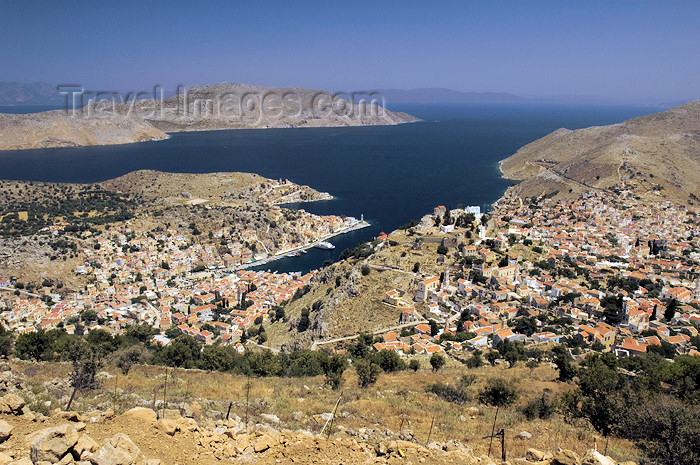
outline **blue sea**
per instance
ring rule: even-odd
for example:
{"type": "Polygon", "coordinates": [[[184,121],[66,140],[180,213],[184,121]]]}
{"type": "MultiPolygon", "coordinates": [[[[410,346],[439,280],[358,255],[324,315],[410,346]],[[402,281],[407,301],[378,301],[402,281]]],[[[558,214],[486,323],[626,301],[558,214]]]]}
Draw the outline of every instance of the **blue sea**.
{"type": "MultiPolygon", "coordinates": [[[[240,130],[174,133],[169,140],[113,146],[44,149],[0,152],[0,179],[72,182],[98,182],[140,169],[200,173],[223,171],[253,172],[269,178],[285,178],[335,195],[333,200],[292,206],[315,213],[364,216],[373,226],[333,238],[334,251],[311,249],[308,254],[269,263],[263,268],[281,271],[307,271],[321,266],[327,260],[335,260],[344,249],[375,237],[382,231],[388,232],[431,211],[436,205],[457,206],[478,205],[484,208],[498,199],[509,184],[498,172],[498,161],[515,153],[520,147],[562,127],[570,129],[617,123],[633,117],[662,111],[659,107],[525,104],[406,104],[391,106],[392,110],[404,111],[420,118],[420,122],[395,126],[240,130]]],[[[0,107],[0,112],[11,112],[15,107],[0,107]]]]}

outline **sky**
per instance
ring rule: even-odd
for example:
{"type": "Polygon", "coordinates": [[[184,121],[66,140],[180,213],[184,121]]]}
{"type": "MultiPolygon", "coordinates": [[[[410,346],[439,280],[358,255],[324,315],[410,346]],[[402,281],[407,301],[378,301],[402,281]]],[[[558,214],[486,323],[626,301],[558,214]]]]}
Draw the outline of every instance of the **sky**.
{"type": "Polygon", "coordinates": [[[594,1],[394,1],[242,1],[98,1],[0,0],[0,81],[42,81],[54,84],[77,84],[91,90],[128,92],[151,89],[156,84],[174,91],[178,84],[193,85],[225,81],[278,86],[297,86],[335,91],[353,91],[386,88],[406,89],[436,87],[475,92],[509,92],[524,96],[591,95],[652,103],[700,99],[700,1],[594,1]]]}

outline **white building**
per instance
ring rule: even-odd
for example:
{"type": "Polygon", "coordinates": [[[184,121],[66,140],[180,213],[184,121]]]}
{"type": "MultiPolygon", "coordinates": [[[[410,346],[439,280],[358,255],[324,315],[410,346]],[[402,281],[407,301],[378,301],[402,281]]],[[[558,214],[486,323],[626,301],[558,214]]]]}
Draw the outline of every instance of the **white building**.
{"type": "Polygon", "coordinates": [[[469,206],[464,208],[465,213],[472,213],[478,219],[481,215],[481,211],[480,206],[469,206]]]}

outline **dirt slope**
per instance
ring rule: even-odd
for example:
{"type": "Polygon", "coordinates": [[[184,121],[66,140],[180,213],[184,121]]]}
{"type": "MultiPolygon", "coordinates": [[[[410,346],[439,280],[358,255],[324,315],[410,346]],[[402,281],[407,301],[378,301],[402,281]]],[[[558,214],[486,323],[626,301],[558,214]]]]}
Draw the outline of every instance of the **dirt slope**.
{"type": "Polygon", "coordinates": [[[696,101],[663,112],[632,119],[615,125],[592,127],[573,131],[565,129],[560,129],[521,148],[517,153],[501,162],[500,167],[505,178],[522,181],[511,189],[511,193],[522,196],[537,196],[558,191],[560,197],[572,197],[584,192],[616,186],[630,189],[638,195],[660,196],[673,200],[684,202],[697,199],[700,194],[700,101],[696,101]]]}

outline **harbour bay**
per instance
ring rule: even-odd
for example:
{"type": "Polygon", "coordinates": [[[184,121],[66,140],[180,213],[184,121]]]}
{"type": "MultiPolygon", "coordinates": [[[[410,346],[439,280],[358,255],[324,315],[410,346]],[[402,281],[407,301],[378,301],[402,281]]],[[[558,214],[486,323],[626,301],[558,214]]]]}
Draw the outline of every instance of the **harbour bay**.
{"type": "Polygon", "coordinates": [[[522,146],[560,127],[572,129],[619,122],[635,116],[656,112],[659,108],[631,106],[531,105],[407,104],[391,107],[421,118],[422,122],[393,126],[209,131],[172,134],[169,140],[122,145],[11,151],[0,153],[0,178],[7,179],[64,182],[95,182],[113,178],[138,169],[199,173],[229,171],[253,172],[269,178],[284,178],[333,194],[334,200],[289,205],[319,214],[339,214],[365,218],[373,226],[335,237],[330,241],[337,247],[332,250],[312,249],[306,254],[265,264],[263,268],[281,271],[307,271],[321,266],[327,260],[335,260],[343,250],[421,217],[437,205],[478,205],[483,208],[499,198],[508,185],[498,170],[498,161],[514,153],[522,146]]]}

